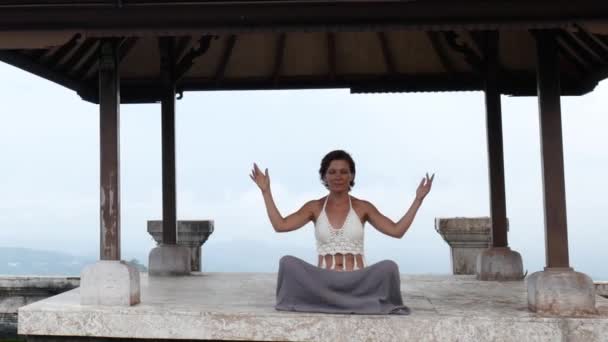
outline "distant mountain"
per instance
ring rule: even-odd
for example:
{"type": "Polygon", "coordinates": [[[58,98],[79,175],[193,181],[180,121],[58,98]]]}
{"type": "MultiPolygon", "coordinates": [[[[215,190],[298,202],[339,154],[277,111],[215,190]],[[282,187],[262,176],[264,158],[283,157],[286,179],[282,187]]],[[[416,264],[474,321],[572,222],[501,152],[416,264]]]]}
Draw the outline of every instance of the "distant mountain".
{"type": "MultiPolygon", "coordinates": [[[[306,247],[285,244],[279,241],[225,240],[215,240],[209,239],[202,247],[202,272],[277,272],[280,258],[285,255],[292,255],[314,264],[316,260],[316,250],[313,245],[306,247]]],[[[79,276],[83,268],[87,265],[97,261],[97,257],[72,255],[62,252],[37,250],[24,248],[14,248],[0,247],[0,275],[44,275],[79,276]]],[[[450,270],[445,268],[449,261],[449,256],[444,255],[440,258],[415,258],[409,253],[385,249],[369,256],[368,262],[375,262],[387,258],[397,262],[402,274],[449,274],[450,270]]],[[[607,280],[608,276],[602,264],[589,262],[586,269],[580,268],[595,280],[607,280]]],[[[136,256],[141,260],[129,259],[130,262],[143,271],[147,271],[147,252],[136,256]]],[[[534,272],[533,268],[530,273],[534,272]]]]}
{"type": "Polygon", "coordinates": [[[53,275],[78,276],[85,265],[95,262],[95,259],[88,257],[76,256],[61,252],[37,250],[22,248],[0,247],[0,275],[53,275]]]}
{"type": "MultiPolygon", "coordinates": [[[[202,257],[202,268],[204,272],[277,272],[278,262],[281,256],[288,254],[296,255],[313,263],[315,255],[312,247],[307,249],[277,244],[268,244],[257,241],[209,241],[203,246],[202,257]]],[[[86,265],[96,262],[98,258],[73,255],[61,252],[39,250],[24,248],[0,247],[0,275],[45,275],[78,276],[86,265]]],[[[129,261],[141,271],[147,271],[147,260],[139,260],[133,259],[129,261]]]]}

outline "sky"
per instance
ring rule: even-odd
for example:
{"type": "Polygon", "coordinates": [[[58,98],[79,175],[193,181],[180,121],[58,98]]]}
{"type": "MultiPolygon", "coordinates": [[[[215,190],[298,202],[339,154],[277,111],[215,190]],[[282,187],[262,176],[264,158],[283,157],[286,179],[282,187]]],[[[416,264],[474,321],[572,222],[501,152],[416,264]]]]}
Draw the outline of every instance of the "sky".
{"type": "MultiPolygon", "coordinates": [[[[273,194],[279,209],[286,216],[309,200],[326,195],[317,172],[322,157],[333,149],[345,149],[354,157],[358,169],[352,195],[372,202],[382,213],[397,221],[414,200],[416,186],[426,172],[437,174],[432,188],[410,229],[401,240],[385,236],[366,225],[366,258],[369,263],[389,258],[398,262],[402,273],[451,273],[449,247],[434,229],[435,218],[489,216],[489,198],[484,101],[482,92],[391,94],[350,94],[347,90],[221,92],[189,92],[176,105],[177,219],[188,220],[214,219],[215,231],[203,247],[203,271],[275,271],[281,255],[292,254],[311,262],[316,261],[313,224],[291,233],[275,233],[269,223],[260,192],[248,176],[253,161],[269,169],[273,194]]],[[[95,257],[99,255],[99,107],[81,100],[74,92],[0,62],[0,158],[0,247],[27,247],[95,257]]],[[[605,131],[608,126],[608,81],[586,96],[562,98],[562,115],[570,260],[571,266],[597,280],[608,280],[608,269],[603,264],[608,258],[608,239],[606,218],[608,185],[608,154],[605,131]]],[[[545,267],[544,229],[541,163],[537,98],[533,97],[502,97],[507,215],[510,221],[509,245],[523,256],[524,269],[531,273],[545,267]]],[[[146,221],[162,218],[160,104],[121,105],[121,258],[147,261],[148,253],[156,245],[146,231],[146,221]]]]}

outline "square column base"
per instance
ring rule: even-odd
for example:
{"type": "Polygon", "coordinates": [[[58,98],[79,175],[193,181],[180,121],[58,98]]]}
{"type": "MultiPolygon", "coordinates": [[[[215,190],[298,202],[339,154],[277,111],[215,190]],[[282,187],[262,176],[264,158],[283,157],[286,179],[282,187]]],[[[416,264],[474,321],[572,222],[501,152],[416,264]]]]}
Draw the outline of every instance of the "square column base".
{"type": "Polygon", "coordinates": [[[140,278],[139,271],[133,266],[123,261],[114,260],[110,261],[106,260],[102,260],[90,265],[86,266],[81,273],[80,290],[80,301],[81,305],[130,306],[140,303],[140,278]]]}
{"type": "Polygon", "coordinates": [[[512,250],[508,247],[491,247],[478,254],[476,265],[476,277],[478,280],[489,281],[519,281],[524,279],[522,258],[520,253],[512,250]]]}
{"type": "Polygon", "coordinates": [[[161,245],[152,249],[149,255],[149,274],[153,276],[172,276],[189,275],[191,270],[191,261],[190,250],[186,247],[178,245],[161,245]]]}
{"type": "Polygon", "coordinates": [[[593,315],[598,314],[595,305],[595,288],[592,279],[584,273],[577,272],[570,268],[545,268],[545,271],[535,272],[527,278],[528,306],[530,310],[542,314],[564,316],[578,316],[593,315]]]}

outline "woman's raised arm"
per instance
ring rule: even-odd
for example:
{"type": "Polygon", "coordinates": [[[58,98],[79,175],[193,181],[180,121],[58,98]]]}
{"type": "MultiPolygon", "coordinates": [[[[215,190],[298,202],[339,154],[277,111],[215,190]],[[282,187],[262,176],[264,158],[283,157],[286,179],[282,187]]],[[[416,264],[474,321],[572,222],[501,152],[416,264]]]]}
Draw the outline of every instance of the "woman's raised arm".
{"type": "Polygon", "coordinates": [[[426,177],[422,179],[416,191],[416,197],[403,217],[396,223],[382,214],[370,202],[365,202],[367,218],[371,225],[375,227],[379,231],[387,235],[397,238],[401,238],[407,231],[411,225],[414,219],[416,214],[424,199],[429,192],[431,188],[434,177],[434,173],[430,178],[426,173],[426,177]]]}
{"type": "Polygon", "coordinates": [[[278,232],[286,232],[298,229],[314,219],[314,214],[313,207],[314,201],[308,202],[296,212],[284,218],[280,213],[274,202],[270,188],[270,181],[268,169],[263,173],[255,163],[254,164],[250,177],[260,189],[262,193],[268,216],[275,231],[278,232]]]}

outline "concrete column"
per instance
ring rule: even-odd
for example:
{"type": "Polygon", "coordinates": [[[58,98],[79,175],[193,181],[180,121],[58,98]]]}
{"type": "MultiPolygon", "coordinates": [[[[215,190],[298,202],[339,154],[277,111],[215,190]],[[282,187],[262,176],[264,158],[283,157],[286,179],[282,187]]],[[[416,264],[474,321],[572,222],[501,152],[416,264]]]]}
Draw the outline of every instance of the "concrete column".
{"type": "MultiPolygon", "coordinates": [[[[202,270],[201,265],[201,248],[208,238],[213,233],[214,227],[214,220],[201,220],[199,221],[177,221],[177,237],[178,245],[188,248],[190,252],[191,262],[191,271],[195,272],[199,272],[202,270]]],[[[158,244],[162,244],[163,221],[154,220],[147,223],[147,229],[150,234],[158,244]]]]}
{"type": "Polygon", "coordinates": [[[176,209],[177,205],[176,200],[176,170],[175,147],[175,102],[176,90],[174,78],[175,58],[175,42],[173,37],[163,37],[159,39],[159,48],[161,56],[161,75],[163,90],[163,95],[161,103],[161,122],[162,152],[162,182],[163,216],[163,245],[175,245],[177,240],[176,235],[176,226],[177,218],[176,209]]]}
{"type": "Polygon", "coordinates": [[[163,212],[163,220],[162,243],[151,251],[149,257],[149,275],[188,275],[191,270],[191,258],[189,248],[177,245],[176,184],[175,135],[175,98],[176,94],[175,81],[175,67],[176,63],[175,48],[175,37],[159,37],[158,42],[160,57],[160,71],[163,89],[163,96],[161,104],[162,166],[163,212]]]}
{"type": "Polygon", "coordinates": [[[99,51],[99,92],[100,114],[100,151],[101,203],[100,216],[101,220],[100,255],[101,261],[84,268],[81,274],[80,298],[83,305],[133,305],[140,302],[140,285],[139,272],[133,266],[120,260],[120,214],[119,119],[120,91],[118,56],[119,41],[115,39],[107,39],[102,41],[99,51]]]}
{"type": "Polygon", "coordinates": [[[452,272],[457,275],[468,274],[475,274],[477,255],[488,248],[491,238],[491,223],[490,218],[486,217],[471,218],[457,217],[455,218],[435,218],[435,229],[449,245],[451,249],[451,256],[452,272]]]}
{"type": "Polygon", "coordinates": [[[555,32],[550,30],[535,32],[537,51],[537,83],[540,118],[541,149],[544,198],[546,258],[547,267],[542,271],[530,275],[527,280],[529,310],[543,314],[571,316],[593,314],[597,312],[595,306],[595,289],[592,279],[584,274],[573,270],[569,264],[566,209],[565,187],[561,122],[559,58],[559,48],[555,32]]]}
{"type": "Polygon", "coordinates": [[[100,119],[100,209],[100,260],[120,260],[120,153],[119,135],[120,123],[120,84],[117,54],[117,45],[115,41],[106,41],[101,44],[99,63],[99,97],[100,119]]]}
{"type": "Polygon", "coordinates": [[[486,125],[488,152],[488,173],[489,177],[491,224],[492,237],[490,247],[479,254],[476,263],[475,273],[478,280],[523,280],[523,265],[521,255],[508,247],[504,169],[502,123],[500,89],[499,33],[496,31],[486,31],[483,36],[485,84],[486,125]]]}

